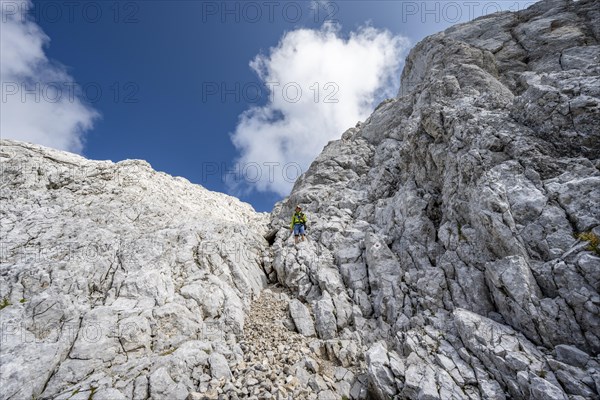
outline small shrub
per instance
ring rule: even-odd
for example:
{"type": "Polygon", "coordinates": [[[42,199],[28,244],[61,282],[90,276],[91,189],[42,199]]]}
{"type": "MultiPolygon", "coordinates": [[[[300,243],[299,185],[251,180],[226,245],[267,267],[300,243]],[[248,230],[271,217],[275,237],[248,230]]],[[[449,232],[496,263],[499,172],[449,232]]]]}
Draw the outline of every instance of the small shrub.
{"type": "Polygon", "coordinates": [[[538,372],[538,376],[542,378],[546,378],[547,374],[547,371],[543,370],[541,370],[538,372]]]}
{"type": "Polygon", "coordinates": [[[0,310],[1,310],[11,305],[7,297],[4,297],[0,303],[0,310]]]}
{"type": "Polygon", "coordinates": [[[580,240],[588,242],[588,246],[586,248],[587,250],[595,252],[598,255],[600,255],[600,238],[592,232],[588,231],[589,232],[582,232],[575,236],[580,240]]]}
{"type": "Polygon", "coordinates": [[[168,350],[167,350],[160,354],[162,356],[166,356],[171,354],[175,352],[177,348],[172,348],[168,350]]]}
{"type": "Polygon", "coordinates": [[[458,222],[457,227],[459,241],[467,241],[466,237],[463,235],[462,230],[462,224],[458,222]]]}

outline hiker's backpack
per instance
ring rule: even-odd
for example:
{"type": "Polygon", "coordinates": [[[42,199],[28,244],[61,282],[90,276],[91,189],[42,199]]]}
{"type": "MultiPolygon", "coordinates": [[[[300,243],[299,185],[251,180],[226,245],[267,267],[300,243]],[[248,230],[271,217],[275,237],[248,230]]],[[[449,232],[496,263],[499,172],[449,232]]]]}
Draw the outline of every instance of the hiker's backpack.
{"type": "Polygon", "coordinates": [[[303,223],[305,230],[308,229],[308,224],[306,216],[302,211],[301,216],[303,220],[303,223]]]}

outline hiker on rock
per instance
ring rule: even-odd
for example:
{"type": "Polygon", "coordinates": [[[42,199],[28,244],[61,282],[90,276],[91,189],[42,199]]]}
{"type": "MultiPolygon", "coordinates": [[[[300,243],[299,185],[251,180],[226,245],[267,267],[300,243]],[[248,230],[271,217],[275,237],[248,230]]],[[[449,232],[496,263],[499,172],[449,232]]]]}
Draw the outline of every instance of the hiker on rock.
{"type": "Polygon", "coordinates": [[[293,231],[294,235],[295,243],[297,245],[300,235],[303,242],[305,238],[305,227],[307,219],[300,206],[301,205],[297,205],[294,212],[290,226],[290,231],[293,231]]]}

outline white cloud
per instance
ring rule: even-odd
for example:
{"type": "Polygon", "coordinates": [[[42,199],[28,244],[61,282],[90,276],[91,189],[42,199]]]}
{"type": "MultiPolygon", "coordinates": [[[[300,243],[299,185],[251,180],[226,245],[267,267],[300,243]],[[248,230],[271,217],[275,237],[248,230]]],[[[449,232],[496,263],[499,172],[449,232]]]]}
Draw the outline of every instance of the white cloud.
{"type": "Polygon", "coordinates": [[[387,97],[394,97],[397,91],[400,66],[403,60],[402,53],[409,47],[408,39],[371,27],[364,27],[343,38],[337,27],[329,24],[318,30],[300,29],[285,33],[278,45],[270,50],[268,55],[258,55],[250,64],[267,86],[273,88],[267,104],[261,107],[253,107],[242,114],[231,139],[241,154],[236,164],[241,170],[252,162],[264,167],[259,180],[255,173],[242,185],[232,185],[238,192],[242,189],[275,192],[281,195],[288,195],[297,174],[297,164],[304,172],[328,141],[339,138],[345,130],[368,117],[377,103],[387,97]],[[281,167],[275,168],[263,165],[275,162],[281,167]],[[301,96],[297,96],[297,88],[301,88],[301,96]]]}
{"type": "Polygon", "coordinates": [[[0,131],[2,138],[9,138],[36,143],[59,149],[80,152],[83,146],[83,134],[93,127],[93,122],[99,115],[95,110],[83,103],[74,88],[74,80],[65,70],[63,66],[48,59],[44,52],[44,48],[51,40],[34,21],[27,17],[27,12],[32,6],[30,0],[0,0],[0,82],[3,96],[0,100],[0,131]]]}

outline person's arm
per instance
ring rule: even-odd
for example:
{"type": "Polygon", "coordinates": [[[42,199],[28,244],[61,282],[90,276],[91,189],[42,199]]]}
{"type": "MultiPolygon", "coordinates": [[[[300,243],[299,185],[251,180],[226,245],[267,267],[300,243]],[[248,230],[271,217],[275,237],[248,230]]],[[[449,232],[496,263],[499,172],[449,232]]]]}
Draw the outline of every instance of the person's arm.
{"type": "Polygon", "coordinates": [[[293,230],[294,220],[294,214],[292,217],[292,220],[290,224],[290,230],[293,230]]]}

